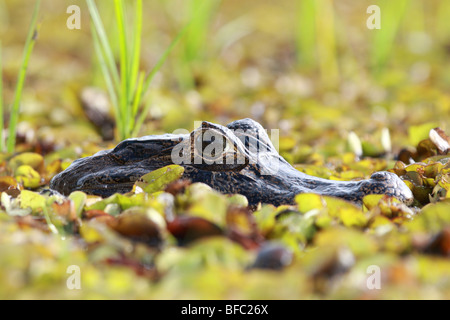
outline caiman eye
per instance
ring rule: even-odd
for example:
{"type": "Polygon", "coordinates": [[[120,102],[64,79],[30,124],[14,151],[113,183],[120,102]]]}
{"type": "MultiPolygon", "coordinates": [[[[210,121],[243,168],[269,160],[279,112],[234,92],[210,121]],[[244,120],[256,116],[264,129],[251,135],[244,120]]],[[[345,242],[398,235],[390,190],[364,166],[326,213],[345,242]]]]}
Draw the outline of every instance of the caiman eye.
{"type": "Polygon", "coordinates": [[[233,140],[234,137],[231,132],[224,132],[215,128],[207,127],[194,131],[191,137],[191,164],[197,168],[208,171],[240,171],[248,165],[249,160],[246,156],[243,145],[241,148],[239,146],[241,142],[237,139],[233,140]]]}
{"type": "Polygon", "coordinates": [[[218,160],[222,158],[227,152],[232,151],[233,147],[232,143],[223,135],[218,132],[214,130],[206,130],[197,135],[195,141],[195,145],[196,153],[204,160],[209,162],[218,160]]]}

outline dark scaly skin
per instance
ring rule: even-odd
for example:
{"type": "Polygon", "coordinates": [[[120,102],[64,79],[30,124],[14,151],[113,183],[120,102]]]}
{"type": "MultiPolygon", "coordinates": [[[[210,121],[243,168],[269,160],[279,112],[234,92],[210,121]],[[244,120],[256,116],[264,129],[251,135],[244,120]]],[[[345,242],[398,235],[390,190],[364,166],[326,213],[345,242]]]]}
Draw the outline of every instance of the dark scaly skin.
{"type": "Polygon", "coordinates": [[[201,127],[190,134],[150,136],[122,141],[114,150],[103,151],[93,156],[76,160],[70,167],[53,178],[49,187],[65,195],[77,190],[92,194],[106,197],[116,193],[125,193],[131,191],[133,185],[142,176],[149,172],[174,163],[172,153],[182,155],[182,151],[191,151],[183,163],[176,162],[186,168],[183,177],[194,182],[202,182],[225,194],[241,194],[247,197],[249,204],[268,203],[277,206],[284,204],[293,204],[295,196],[300,193],[313,193],[338,197],[358,204],[366,194],[384,194],[395,197],[408,205],[414,200],[410,190],[398,176],[389,172],[375,172],[370,179],[357,181],[334,181],[315,177],[299,172],[277,153],[269,138],[260,124],[250,119],[244,119],[233,122],[226,127],[204,121],[201,127]],[[207,130],[212,130],[227,140],[232,147],[221,155],[223,164],[201,162],[196,164],[194,156],[198,154],[194,140],[207,130]],[[231,157],[235,161],[227,162],[225,156],[231,157]],[[259,145],[258,149],[253,147],[259,145]]]}

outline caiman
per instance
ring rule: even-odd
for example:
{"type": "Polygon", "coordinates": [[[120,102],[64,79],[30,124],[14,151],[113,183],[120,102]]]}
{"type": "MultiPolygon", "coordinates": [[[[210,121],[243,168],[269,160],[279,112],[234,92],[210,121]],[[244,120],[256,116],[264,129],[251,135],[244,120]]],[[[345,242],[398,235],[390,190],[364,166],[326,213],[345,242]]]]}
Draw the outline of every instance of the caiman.
{"type": "Polygon", "coordinates": [[[191,133],[154,135],[124,140],[113,149],[102,151],[92,156],[76,160],[64,171],[55,176],[50,183],[50,188],[66,196],[77,190],[90,194],[107,197],[115,193],[126,193],[131,191],[134,184],[145,174],[168,165],[177,164],[185,168],[183,178],[203,183],[224,194],[241,194],[247,197],[250,206],[263,203],[276,205],[293,204],[296,195],[302,193],[312,193],[337,197],[360,204],[363,197],[369,194],[383,194],[395,197],[406,204],[411,204],[414,196],[408,187],[396,174],[385,171],[373,173],[369,179],[354,181],[335,181],[316,177],[300,172],[279,155],[266,132],[260,124],[251,119],[242,119],[224,126],[204,121],[202,125],[191,133]]]}

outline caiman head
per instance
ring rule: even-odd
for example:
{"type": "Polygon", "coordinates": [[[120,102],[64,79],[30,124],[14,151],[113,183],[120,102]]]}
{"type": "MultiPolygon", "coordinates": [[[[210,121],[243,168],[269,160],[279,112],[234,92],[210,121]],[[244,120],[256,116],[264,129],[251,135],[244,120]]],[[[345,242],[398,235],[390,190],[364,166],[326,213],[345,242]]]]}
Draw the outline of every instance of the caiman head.
{"type": "Polygon", "coordinates": [[[413,196],[410,190],[397,175],[387,172],[375,172],[370,179],[357,181],[333,181],[310,176],[298,171],[279,155],[266,132],[260,124],[250,119],[243,119],[231,123],[226,126],[205,122],[197,129],[190,133],[160,135],[124,140],[113,149],[100,152],[93,156],[76,160],[64,171],[53,178],[49,187],[65,195],[77,190],[106,197],[116,193],[125,193],[131,191],[134,183],[147,173],[171,164],[177,164],[185,167],[184,178],[207,184],[217,191],[228,194],[241,194],[246,196],[250,204],[265,203],[277,205],[294,203],[295,195],[308,192],[339,197],[351,201],[360,202],[366,194],[385,194],[393,196],[409,205],[413,201],[413,196]]]}

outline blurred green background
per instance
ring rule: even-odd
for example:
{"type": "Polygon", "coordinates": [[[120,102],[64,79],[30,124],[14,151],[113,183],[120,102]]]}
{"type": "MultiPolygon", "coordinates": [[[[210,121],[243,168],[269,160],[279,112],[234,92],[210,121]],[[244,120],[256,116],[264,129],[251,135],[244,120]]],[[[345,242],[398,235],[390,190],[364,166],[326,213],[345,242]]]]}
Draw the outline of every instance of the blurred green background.
{"type": "MultiPolygon", "coordinates": [[[[393,168],[395,155],[403,148],[413,148],[436,126],[449,131],[450,109],[450,2],[443,0],[334,0],[221,0],[144,0],[141,66],[146,73],[151,70],[180,31],[190,23],[186,33],[170,54],[156,76],[143,103],[151,107],[139,135],[167,133],[179,128],[193,129],[194,121],[207,120],[225,124],[238,118],[251,117],[266,128],[280,130],[280,152],[291,163],[306,165],[300,169],[314,175],[343,179],[362,178],[374,171],[393,168]],[[381,8],[381,29],[370,30],[366,26],[370,4],[381,8]],[[353,155],[359,140],[365,155],[380,158],[360,160],[353,155]]],[[[35,191],[13,189],[14,197],[1,199],[5,212],[0,212],[0,297],[37,298],[179,298],[190,299],[257,298],[276,299],[329,297],[346,298],[449,297],[448,254],[448,203],[432,204],[420,212],[384,203],[369,210],[350,209],[342,203],[313,209],[316,215],[298,215],[296,210],[286,210],[284,219],[277,216],[284,209],[265,206],[250,216],[267,239],[279,241],[294,251],[294,264],[283,272],[246,270],[256,253],[222,237],[199,241],[186,248],[175,245],[170,236],[162,252],[120,236],[101,223],[82,218],[79,234],[71,234],[66,238],[50,234],[39,205],[44,201],[58,223],[70,230],[73,221],[66,221],[68,208],[55,206],[35,191]],[[366,291],[367,265],[378,264],[385,270],[384,291],[366,291]],[[83,271],[83,292],[69,291],[65,285],[68,264],[79,265],[83,271]],[[32,215],[22,207],[15,208],[19,196],[33,205],[32,215]],[[446,246],[439,255],[433,252],[433,239],[446,246]]],[[[106,92],[106,85],[93,46],[89,13],[85,0],[57,1],[43,0],[39,15],[40,31],[31,58],[21,106],[17,152],[32,151],[43,155],[36,166],[48,179],[77,158],[114,145],[118,141],[105,141],[101,128],[88,117],[80,99],[86,87],[96,87],[106,92]],[[69,30],[66,25],[69,4],[81,7],[81,30],[69,30]]],[[[12,101],[23,48],[34,4],[31,0],[0,0],[0,35],[4,68],[3,81],[6,106],[12,101]]],[[[192,203],[186,215],[202,214],[227,229],[226,214],[229,199],[197,186],[186,199],[183,193],[180,198],[192,203]]],[[[164,216],[167,203],[150,195],[146,201],[137,196],[108,199],[116,214],[121,213],[120,201],[137,206],[134,213],[151,212],[164,216]]],[[[115,54],[120,55],[112,1],[98,0],[97,4],[115,54]]],[[[448,165],[441,171],[445,164],[430,163],[427,179],[448,191],[448,165]]],[[[92,199],[78,202],[79,214],[88,212],[92,199]]],[[[13,177],[2,177],[2,187],[17,184],[13,177]]],[[[3,162],[2,175],[13,174],[10,163],[3,162]]],[[[21,154],[15,162],[33,161],[31,154],[21,154]]],[[[432,188],[427,184],[423,199],[428,203],[432,188]]],[[[175,214],[186,214],[182,206],[175,214]]],[[[412,170],[423,172],[422,164],[412,170]]],[[[37,173],[37,186],[43,181],[37,173]]]]}
{"type": "MultiPolygon", "coordinates": [[[[189,21],[193,21],[187,33],[171,53],[155,79],[144,101],[152,105],[141,135],[172,131],[177,128],[192,129],[194,120],[211,120],[224,124],[237,118],[250,117],[261,122],[267,129],[280,129],[286,142],[281,146],[316,144],[330,154],[342,152],[348,132],[355,131],[362,139],[378,141],[382,127],[390,128],[394,148],[415,144],[408,132],[409,126],[421,125],[445,127],[450,115],[449,77],[450,28],[447,16],[450,12],[450,2],[437,0],[365,1],[326,0],[280,1],[207,1],[200,14],[191,19],[202,1],[161,0],[144,2],[144,17],[141,67],[149,72],[175,36],[189,21]],[[381,30],[369,30],[365,24],[370,15],[365,10],[374,3],[381,8],[381,30]]],[[[40,14],[41,29],[30,63],[22,106],[20,131],[31,131],[36,138],[54,142],[59,146],[92,140],[99,141],[98,135],[85,118],[78,99],[82,89],[90,85],[106,89],[94,52],[90,30],[90,16],[84,1],[70,1],[81,8],[81,30],[69,30],[66,26],[68,3],[43,0],[40,14]]],[[[5,102],[11,101],[13,87],[32,10],[32,0],[4,1],[0,2],[0,35],[4,50],[5,102]]],[[[98,1],[99,9],[114,47],[114,8],[107,1],[98,1]]]]}

